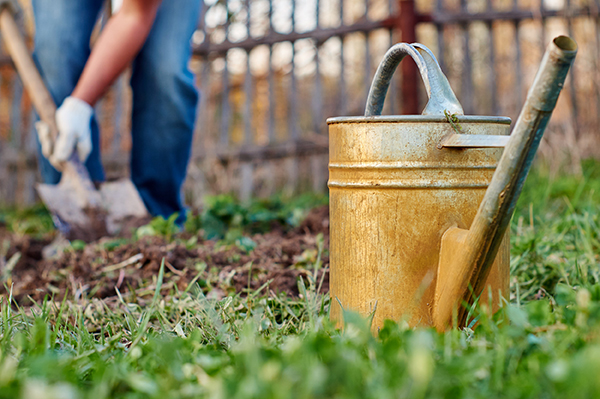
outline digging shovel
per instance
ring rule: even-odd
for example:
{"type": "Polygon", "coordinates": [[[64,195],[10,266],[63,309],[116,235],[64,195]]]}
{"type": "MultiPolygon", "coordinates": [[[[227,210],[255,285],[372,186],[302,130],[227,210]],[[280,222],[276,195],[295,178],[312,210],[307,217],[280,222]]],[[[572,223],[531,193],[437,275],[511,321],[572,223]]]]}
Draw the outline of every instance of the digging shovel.
{"type": "MultiPolygon", "coordinates": [[[[36,188],[42,200],[54,216],[58,216],[64,234],[68,237],[91,241],[103,236],[115,234],[120,231],[124,223],[134,219],[147,217],[148,213],[133,183],[127,179],[102,184],[100,188],[96,189],[75,150],[70,159],[65,163],[60,181],[58,185],[40,184],[36,188]]],[[[15,21],[14,16],[18,9],[16,3],[10,0],[0,0],[0,29],[6,48],[41,119],[37,128],[39,134],[44,128],[55,142],[58,132],[55,122],[56,105],[45,85],[31,57],[23,37],[15,21]]]]}

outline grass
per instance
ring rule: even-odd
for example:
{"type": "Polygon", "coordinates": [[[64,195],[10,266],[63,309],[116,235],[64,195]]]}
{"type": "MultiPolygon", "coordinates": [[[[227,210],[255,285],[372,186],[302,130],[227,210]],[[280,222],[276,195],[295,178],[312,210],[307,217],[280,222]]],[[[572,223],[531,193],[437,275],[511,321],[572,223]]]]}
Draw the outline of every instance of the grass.
{"type": "MultiPolygon", "coordinates": [[[[0,398],[418,398],[594,398],[600,396],[600,300],[599,263],[600,163],[588,162],[581,177],[561,176],[551,178],[540,167],[530,176],[512,222],[511,301],[498,314],[490,315],[482,308],[477,329],[454,330],[439,334],[430,329],[413,329],[401,323],[388,322],[377,338],[372,335],[365,319],[347,313],[344,332],[335,329],[327,319],[328,298],[316,294],[319,283],[314,277],[301,286],[302,298],[268,297],[263,288],[245,296],[231,295],[221,300],[208,299],[195,285],[164,298],[157,295],[148,303],[128,303],[119,296],[119,307],[96,300],[45,302],[30,309],[17,309],[4,297],[0,306],[0,398]]],[[[154,281],[155,291],[160,292],[162,273],[154,281]]],[[[322,267],[318,261],[310,268],[322,267]]]]}
{"type": "Polygon", "coordinates": [[[38,205],[26,209],[4,208],[0,208],[0,224],[6,226],[8,230],[18,235],[43,236],[49,233],[53,230],[53,223],[51,217],[43,205],[38,205]]]}

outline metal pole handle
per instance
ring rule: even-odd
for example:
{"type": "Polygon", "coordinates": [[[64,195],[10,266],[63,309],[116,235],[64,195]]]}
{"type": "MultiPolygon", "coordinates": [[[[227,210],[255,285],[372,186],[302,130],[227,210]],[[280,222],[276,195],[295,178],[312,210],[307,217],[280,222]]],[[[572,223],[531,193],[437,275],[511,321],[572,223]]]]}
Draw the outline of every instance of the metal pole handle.
{"type": "Polygon", "coordinates": [[[419,43],[400,43],[391,47],[386,53],[377,70],[370,88],[365,109],[365,116],[372,116],[381,115],[384,102],[392,77],[397,67],[406,55],[410,55],[418,66],[429,100],[422,114],[427,115],[444,115],[444,110],[450,114],[464,115],[462,107],[451,88],[434,55],[427,47],[419,43]]]}
{"type": "MultiPolygon", "coordinates": [[[[565,36],[559,36],[550,43],[542,60],[540,68],[530,89],[525,103],[491,181],[471,226],[468,231],[463,231],[461,242],[447,242],[452,246],[462,246],[455,256],[447,259],[441,258],[439,268],[445,268],[451,278],[446,281],[437,280],[433,318],[435,326],[440,330],[445,329],[452,317],[454,307],[462,302],[471,303],[482,291],[512,215],[547,124],[554,109],[568,72],[575,58],[578,47],[574,40],[565,36]]],[[[463,326],[467,315],[465,307],[458,306],[458,323],[463,326]]],[[[442,237],[442,249],[446,243],[442,237]]]]}

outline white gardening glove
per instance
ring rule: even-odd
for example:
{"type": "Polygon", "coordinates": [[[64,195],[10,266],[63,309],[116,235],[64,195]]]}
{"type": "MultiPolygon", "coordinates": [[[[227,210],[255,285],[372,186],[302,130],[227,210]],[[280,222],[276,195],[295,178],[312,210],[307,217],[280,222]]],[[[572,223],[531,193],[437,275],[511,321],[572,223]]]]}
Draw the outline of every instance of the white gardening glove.
{"type": "MultiPolygon", "coordinates": [[[[49,159],[52,164],[60,168],[63,163],[69,159],[75,148],[77,149],[79,158],[82,163],[86,161],[92,149],[91,132],[91,121],[94,111],[90,105],[81,99],[68,96],[56,111],[55,118],[58,131],[58,136],[49,159]]],[[[42,150],[44,150],[44,144],[42,141],[42,150]]]]}

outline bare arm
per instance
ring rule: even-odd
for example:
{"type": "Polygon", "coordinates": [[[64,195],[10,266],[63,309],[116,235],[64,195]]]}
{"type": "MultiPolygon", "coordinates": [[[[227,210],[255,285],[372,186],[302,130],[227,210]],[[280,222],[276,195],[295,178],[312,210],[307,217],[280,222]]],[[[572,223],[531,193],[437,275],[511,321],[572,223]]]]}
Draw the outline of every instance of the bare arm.
{"type": "Polygon", "coordinates": [[[155,19],[158,8],[162,0],[124,0],[121,9],[109,20],[94,47],[76,87],[71,96],[78,98],[93,106],[103,93],[133,59],[142,47],[149,33],[155,19]]]}

